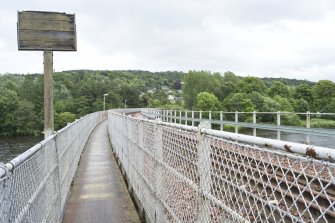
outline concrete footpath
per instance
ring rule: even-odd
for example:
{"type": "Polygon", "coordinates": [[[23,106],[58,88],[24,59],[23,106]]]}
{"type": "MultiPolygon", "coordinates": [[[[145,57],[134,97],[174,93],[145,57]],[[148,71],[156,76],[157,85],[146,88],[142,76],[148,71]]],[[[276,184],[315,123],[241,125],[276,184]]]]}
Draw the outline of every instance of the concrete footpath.
{"type": "Polygon", "coordinates": [[[73,185],[71,189],[71,194],[66,209],[63,223],[96,223],[113,222],[117,223],[126,222],[140,222],[140,220],[130,196],[111,149],[108,137],[107,126],[106,120],[95,128],[91,135],[82,155],[73,185]]]}

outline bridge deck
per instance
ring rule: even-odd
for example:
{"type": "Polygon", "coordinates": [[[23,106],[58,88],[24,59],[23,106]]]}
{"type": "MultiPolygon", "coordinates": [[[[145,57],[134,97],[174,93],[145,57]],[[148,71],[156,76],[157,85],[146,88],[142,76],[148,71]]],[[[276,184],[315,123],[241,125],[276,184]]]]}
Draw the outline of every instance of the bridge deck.
{"type": "Polygon", "coordinates": [[[129,194],[111,149],[108,138],[107,127],[106,121],[97,126],[90,137],[82,156],[80,162],[73,185],[71,189],[71,193],[65,213],[63,223],[78,222],[82,223],[97,222],[140,222],[139,218],[129,194]]]}

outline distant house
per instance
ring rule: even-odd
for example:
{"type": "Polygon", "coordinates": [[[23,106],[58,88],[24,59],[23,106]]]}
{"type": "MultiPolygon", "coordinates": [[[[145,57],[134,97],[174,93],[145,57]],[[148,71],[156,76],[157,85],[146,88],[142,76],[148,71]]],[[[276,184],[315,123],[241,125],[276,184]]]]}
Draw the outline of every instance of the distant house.
{"type": "Polygon", "coordinates": [[[167,99],[172,103],[175,103],[175,96],[172,95],[168,95],[167,99]]]}

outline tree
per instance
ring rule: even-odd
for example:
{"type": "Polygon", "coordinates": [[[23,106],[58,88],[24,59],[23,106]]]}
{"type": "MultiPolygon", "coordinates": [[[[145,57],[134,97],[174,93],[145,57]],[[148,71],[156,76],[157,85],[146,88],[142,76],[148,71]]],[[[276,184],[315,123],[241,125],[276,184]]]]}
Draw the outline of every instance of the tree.
{"type": "Polygon", "coordinates": [[[0,87],[0,135],[7,135],[14,134],[16,131],[15,120],[16,122],[14,112],[17,110],[19,101],[18,97],[16,93],[16,92],[3,88],[2,90],[0,87]]]}
{"type": "Polygon", "coordinates": [[[38,122],[37,123],[38,118],[35,112],[35,108],[33,103],[24,99],[21,101],[19,101],[18,106],[15,112],[14,113],[15,119],[14,124],[15,122],[16,134],[23,135],[31,135],[31,134],[35,135],[39,135],[42,131],[37,124],[38,122]]]}
{"type": "Polygon", "coordinates": [[[246,76],[248,77],[244,77],[241,81],[238,82],[237,87],[237,91],[241,93],[247,93],[258,92],[262,94],[263,94],[264,90],[265,90],[265,86],[262,80],[256,77],[246,76]]]}
{"type": "Polygon", "coordinates": [[[69,123],[71,123],[76,120],[76,115],[70,112],[65,112],[58,114],[57,112],[55,115],[55,129],[58,130],[66,126],[68,122],[69,123]]]}
{"type": "Polygon", "coordinates": [[[287,98],[284,98],[277,95],[273,99],[277,102],[278,102],[280,107],[279,110],[280,111],[294,112],[294,108],[293,107],[287,98]]]}
{"type": "Polygon", "coordinates": [[[196,98],[196,105],[197,109],[205,111],[214,111],[219,110],[219,102],[217,97],[213,94],[206,92],[202,92],[198,94],[196,98]]]}
{"type": "Polygon", "coordinates": [[[288,98],[290,96],[290,92],[287,86],[282,83],[283,82],[275,81],[275,83],[274,81],[269,89],[268,94],[271,97],[278,96],[288,98]]]}
{"type": "Polygon", "coordinates": [[[246,93],[235,93],[226,98],[223,102],[224,106],[230,111],[234,112],[235,111],[246,112],[250,112],[255,111],[256,107],[255,106],[252,102],[251,100],[246,93]]]}
{"type": "MultiPolygon", "coordinates": [[[[305,84],[301,84],[296,87],[293,92],[293,96],[296,100],[300,100],[299,104],[305,107],[304,108],[304,110],[306,107],[307,106],[303,105],[306,101],[308,104],[308,110],[306,110],[304,111],[309,111],[309,110],[314,108],[315,98],[315,94],[313,90],[309,85],[304,83],[305,84]],[[301,100],[305,101],[304,102],[302,102],[301,100]]],[[[298,108],[296,107],[295,111],[296,110],[302,110],[303,108],[298,108]]]]}
{"type": "MultiPolygon", "coordinates": [[[[325,112],[325,109],[327,106],[331,101],[334,96],[335,98],[335,83],[331,82],[333,81],[326,80],[322,80],[318,82],[314,87],[316,102],[316,109],[321,112],[325,112]]],[[[335,108],[333,111],[334,112],[335,108]]]]}
{"type": "Polygon", "coordinates": [[[196,104],[196,96],[201,92],[205,91],[214,94],[219,88],[220,84],[219,80],[208,72],[200,71],[202,72],[190,71],[186,76],[185,74],[184,80],[183,95],[185,103],[186,108],[190,108],[191,110],[196,104]]]}

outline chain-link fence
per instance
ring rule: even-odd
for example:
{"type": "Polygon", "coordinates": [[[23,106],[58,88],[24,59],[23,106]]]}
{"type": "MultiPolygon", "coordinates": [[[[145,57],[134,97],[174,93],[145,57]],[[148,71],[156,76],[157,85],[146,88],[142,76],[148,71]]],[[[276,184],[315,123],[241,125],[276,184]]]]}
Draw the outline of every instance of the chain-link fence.
{"type": "Polygon", "coordinates": [[[5,165],[0,165],[0,223],[12,222],[19,223],[27,222],[31,223],[44,222],[48,223],[61,222],[72,180],[74,176],[80,156],[90,134],[97,124],[106,118],[102,112],[97,112],[82,118],[69,125],[12,160],[5,165]]]}
{"type": "MultiPolygon", "coordinates": [[[[243,144],[236,139],[224,139],[219,135],[223,132],[213,130],[209,131],[210,125],[203,122],[199,128],[182,125],[125,116],[109,110],[108,123],[110,138],[114,150],[126,172],[129,183],[143,206],[150,222],[329,222],[335,222],[335,164],[331,161],[324,161],[315,159],[317,151],[305,145],[305,156],[293,153],[295,147],[288,144],[283,145],[283,151],[271,149],[269,145],[255,146],[253,142],[243,144]]],[[[153,118],[157,115],[145,115],[153,118]]]]}

